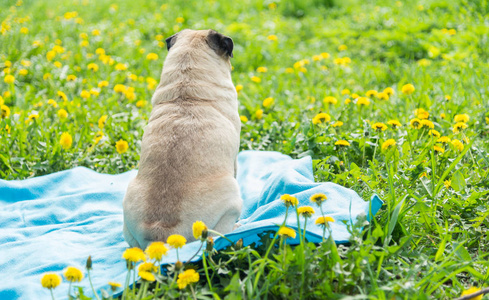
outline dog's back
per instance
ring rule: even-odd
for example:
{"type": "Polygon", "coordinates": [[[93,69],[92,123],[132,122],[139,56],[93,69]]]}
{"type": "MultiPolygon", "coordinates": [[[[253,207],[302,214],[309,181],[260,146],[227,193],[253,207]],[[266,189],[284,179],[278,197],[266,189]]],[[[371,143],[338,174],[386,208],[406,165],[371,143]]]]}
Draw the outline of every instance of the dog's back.
{"type": "Polygon", "coordinates": [[[136,178],[130,183],[124,202],[124,234],[127,242],[132,246],[145,247],[151,241],[165,241],[170,234],[180,234],[192,241],[192,223],[198,220],[204,221],[209,228],[224,232],[231,231],[240,213],[241,203],[238,186],[234,177],[236,158],[239,148],[239,138],[240,124],[237,108],[236,93],[229,74],[225,73],[225,58],[208,43],[209,34],[218,34],[207,31],[185,31],[178,34],[175,41],[166,41],[170,44],[175,43],[166,60],[162,75],[162,79],[153,98],[153,110],[143,137],[139,172],[136,178]],[[216,64],[210,63],[214,59],[216,64]]]}

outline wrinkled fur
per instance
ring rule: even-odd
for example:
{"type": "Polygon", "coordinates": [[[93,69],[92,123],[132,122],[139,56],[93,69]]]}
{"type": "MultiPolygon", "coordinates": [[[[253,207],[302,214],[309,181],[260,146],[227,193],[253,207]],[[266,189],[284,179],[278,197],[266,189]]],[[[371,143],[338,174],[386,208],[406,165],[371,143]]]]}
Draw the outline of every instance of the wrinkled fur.
{"type": "Polygon", "coordinates": [[[153,110],[143,136],[140,162],[138,174],[130,183],[123,202],[124,216],[124,237],[130,246],[144,249],[151,241],[165,241],[170,234],[181,234],[189,241],[193,241],[192,224],[198,220],[203,221],[209,228],[224,233],[231,232],[240,214],[242,202],[236,178],[236,159],[239,149],[240,121],[237,109],[237,94],[231,78],[229,56],[212,49],[207,38],[211,31],[207,30],[196,31],[184,30],[177,34],[177,39],[173,42],[165,61],[159,85],[152,98],[153,110]]]}

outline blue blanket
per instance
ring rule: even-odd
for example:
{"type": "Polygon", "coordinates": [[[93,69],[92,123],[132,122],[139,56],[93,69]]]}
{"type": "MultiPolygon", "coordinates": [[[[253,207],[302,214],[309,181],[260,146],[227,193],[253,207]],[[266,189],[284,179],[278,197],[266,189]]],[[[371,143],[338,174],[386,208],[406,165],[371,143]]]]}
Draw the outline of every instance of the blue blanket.
{"type": "MultiPolygon", "coordinates": [[[[125,263],[121,256],[127,246],[122,235],[122,201],[129,180],[137,174],[135,170],[117,175],[101,174],[81,166],[74,169],[20,181],[0,181],[0,299],[42,299],[50,297],[49,291],[41,287],[40,278],[44,272],[56,272],[61,275],[63,269],[70,265],[76,266],[85,271],[84,264],[90,254],[93,259],[92,279],[96,290],[108,288],[107,281],[124,282],[126,271],[125,263]]],[[[349,234],[343,220],[352,223],[360,213],[366,213],[369,217],[376,214],[383,202],[375,195],[370,202],[364,201],[353,191],[332,183],[314,183],[311,157],[295,160],[285,155],[275,152],[243,151],[238,156],[238,179],[244,203],[239,228],[226,236],[235,241],[243,237],[245,246],[257,240],[257,234],[269,230],[274,230],[283,222],[285,207],[279,199],[282,194],[296,195],[302,205],[312,205],[308,198],[315,193],[325,193],[329,198],[323,205],[324,213],[337,221],[331,225],[333,237],[339,243],[348,241],[349,234]]],[[[322,229],[312,223],[320,214],[316,207],[316,215],[309,220],[307,227],[307,239],[319,243],[322,239],[322,229]]],[[[185,246],[180,253],[181,260],[186,261],[198,250],[199,241],[185,246]]],[[[57,299],[66,298],[68,285],[66,281],[54,291],[57,299]]],[[[286,222],[289,227],[297,227],[296,216],[292,213],[286,222]]],[[[168,264],[176,261],[175,252],[171,251],[165,260],[168,264]]],[[[227,241],[219,238],[216,242],[216,249],[226,247],[227,241]]],[[[85,278],[79,285],[89,292],[89,281],[85,278]]]]}

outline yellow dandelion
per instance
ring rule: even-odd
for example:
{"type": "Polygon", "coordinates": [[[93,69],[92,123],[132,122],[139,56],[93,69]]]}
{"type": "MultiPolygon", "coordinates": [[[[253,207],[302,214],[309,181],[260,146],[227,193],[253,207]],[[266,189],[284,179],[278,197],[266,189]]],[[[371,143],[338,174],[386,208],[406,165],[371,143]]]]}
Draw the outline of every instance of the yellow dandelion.
{"type": "Polygon", "coordinates": [[[262,109],[258,109],[255,113],[255,118],[259,120],[262,119],[263,115],[263,111],[262,109]]]}
{"type": "Polygon", "coordinates": [[[446,119],[446,114],[445,113],[441,113],[440,116],[440,118],[445,119],[446,119]]]}
{"type": "Polygon", "coordinates": [[[330,56],[330,54],[325,52],[324,52],[320,54],[324,59],[328,59],[330,56]]]}
{"type": "Polygon", "coordinates": [[[273,41],[278,41],[278,37],[275,35],[268,35],[267,38],[268,40],[273,41]]]}
{"type": "Polygon", "coordinates": [[[95,72],[99,70],[99,66],[98,65],[94,63],[91,63],[87,65],[87,68],[90,70],[95,72]]]}
{"type": "Polygon", "coordinates": [[[81,270],[77,268],[72,266],[68,266],[65,270],[64,272],[64,276],[68,281],[73,282],[80,282],[83,278],[84,277],[82,272],[81,270]]]}
{"type": "Polygon", "coordinates": [[[385,131],[388,127],[384,123],[378,122],[377,122],[372,125],[372,128],[379,132],[381,131],[385,131]]]}
{"type": "Polygon", "coordinates": [[[366,96],[368,97],[372,97],[377,95],[379,93],[375,90],[369,90],[366,92],[366,96]]]}
{"type": "Polygon", "coordinates": [[[389,100],[389,95],[387,93],[383,92],[380,92],[376,94],[376,97],[380,100],[389,100]]]}
{"type": "Polygon", "coordinates": [[[345,124],[341,121],[335,121],[332,125],[332,127],[340,127],[344,125],[345,124]]]}
{"type": "Polygon", "coordinates": [[[269,70],[265,67],[258,67],[257,70],[257,72],[261,73],[265,73],[269,70]]]}
{"type": "Polygon", "coordinates": [[[198,273],[193,269],[190,269],[186,270],[182,273],[178,275],[177,284],[179,289],[183,289],[188,285],[198,282],[200,277],[198,273]]]}
{"type": "Polygon", "coordinates": [[[310,198],[310,201],[314,203],[319,206],[321,205],[321,203],[327,200],[327,196],[325,194],[321,193],[315,193],[317,194],[313,194],[310,198]]]}
{"type": "Polygon", "coordinates": [[[1,105],[0,107],[1,117],[2,119],[7,118],[11,115],[10,114],[11,111],[9,107],[5,105],[1,105]]]}
{"type": "Polygon", "coordinates": [[[451,143],[454,147],[456,149],[460,152],[463,151],[464,147],[463,143],[459,140],[455,139],[451,141],[451,143]]]}
{"type": "Polygon", "coordinates": [[[278,231],[278,235],[279,235],[286,238],[292,238],[294,239],[296,237],[296,233],[293,229],[286,227],[281,227],[278,231]]]}
{"type": "Polygon", "coordinates": [[[410,126],[415,129],[420,129],[422,127],[421,120],[417,119],[419,118],[415,118],[410,120],[410,126]]]}
{"type": "Polygon", "coordinates": [[[260,83],[261,82],[261,78],[256,76],[252,76],[251,79],[252,81],[256,83],[260,83]]]}
{"type": "Polygon", "coordinates": [[[91,34],[95,36],[99,36],[101,34],[100,30],[96,29],[92,30],[91,34]]]}
{"type": "Polygon", "coordinates": [[[15,77],[14,76],[9,74],[10,75],[6,75],[4,78],[4,82],[8,84],[10,84],[14,83],[15,79],[15,77]]]}
{"type": "Polygon", "coordinates": [[[397,120],[390,120],[386,123],[389,125],[394,129],[395,129],[402,126],[402,124],[397,120]]]}
{"type": "Polygon", "coordinates": [[[125,93],[126,89],[126,86],[121,84],[116,84],[114,87],[114,91],[120,93],[125,93]]]}
{"type": "Polygon", "coordinates": [[[459,114],[454,117],[454,122],[457,123],[461,122],[466,123],[468,122],[470,118],[468,114],[459,114]]]}
{"type": "Polygon", "coordinates": [[[293,196],[288,194],[285,194],[280,197],[281,202],[282,200],[286,206],[287,207],[291,206],[295,206],[298,205],[298,200],[297,198],[293,196]]]}
{"type": "Polygon", "coordinates": [[[335,222],[335,221],[332,217],[328,216],[320,216],[322,217],[318,217],[315,222],[316,225],[328,226],[328,223],[331,222],[335,222]]]}
{"type": "Polygon", "coordinates": [[[42,287],[50,289],[54,289],[55,288],[61,283],[62,279],[58,274],[52,273],[45,273],[41,279],[41,281],[42,287]]]}
{"type": "MultiPolygon", "coordinates": [[[[468,295],[473,294],[481,290],[481,289],[476,287],[472,287],[468,289],[463,291],[461,295],[461,296],[465,296],[468,295]]],[[[476,296],[469,299],[470,300],[482,300],[483,296],[483,294],[476,296]]]]}
{"type": "Polygon", "coordinates": [[[345,147],[350,146],[350,143],[348,141],[344,140],[339,140],[335,142],[335,145],[339,146],[343,146],[345,147]]]}
{"type": "Polygon", "coordinates": [[[116,70],[118,71],[122,71],[127,70],[128,67],[127,64],[121,63],[117,63],[115,67],[116,70]]]}
{"type": "Polygon", "coordinates": [[[176,19],[176,23],[182,23],[186,20],[182,17],[177,17],[176,19]]]}
{"type": "Polygon", "coordinates": [[[74,75],[68,75],[66,79],[68,80],[66,81],[74,81],[78,78],[74,75]]]}
{"type": "Polygon", "coordinates": [[[144,253],[141,249],[137,247],[132,247],[134,248],[127,248],[123,253],[122,258],[129,262],[136,263],[140,261],[146,261],[146,257],[144,253]]]}
{"type": "Polygon", "coordinates": [[[157,279],[156,278],[152,273],[145,271],[138,271],[138,275],[144,280],[149,282],[153,282],[157,279]]]}
{"type": "Polygon", "coordinates": [[[20,69],[19,71],[19,75],[24,76],[28,74],[28,70],[24,69],[20,69]]]}
{"type": "Polygon", "coordinates": [[[71,135],[69,133],[65,132],[61,134],[60,142],[61,146],[66,150],[70,148],[72,145],[73,140],[71,135]]]}
{"type": "Polygon", "coordinates": [[[138,271],[141,272],[148,272],[152,273],[157,272],[158,268],[151,262],[144,262],[138,266],[138,271]]]}
{"type": "Polygon", "coordinates": [[[442,135],[436,130],[433,129],[428,131],[430,132],[428,133],[429,135],[434,137],[438,138],[442,135]]]}
{"type": "Polygon", "coordinates": [[[313,208],[310,206],[300,206],[302,207],[298,207],[297,211],[299,215],[303,216],[305,218],[311,217],[315,212],[313,208]]]}
{"type": "Polygon", "coordinates": [[[392,87],[388,87],[384,89],[383,92],[384,94],[385,92],[388,96],[392,96],[395,92],[393,88],[392,87]]]}
{"type": "Polygon", "coordinates": [[[317,124],[329,122],[331,119],[330,115],[326,113],[318,113],[312,120],[313,124],[317,124]]]}
{"type": "Polygon", "coordinates": [[[262,104],[263,104],[263,107],[267,108],[273,105],[274,101],[275,100],[271,97],[266,97],[268,98],[265,98],[262,104]]]}
{"type": "Polygon", "coordinates": [[[172,235],[170,235],[167,239],[167,244],[174,248],[182,248],[186,243],[186,238],[180,235],[176,234],[172,235]]]}
{"type": "Polygon", "coordinates": [[[439,137],[437,140],[437,142],[444,144],[448,144],[451,140],[450,138],[446,136],[441,136],[443,137],[439,137]]]}
{"type": "Polygon", "coordinates": [[[345,99],[344,103],[347,104],[351,103],[352,102],[351,99],[347,98],[348,99],[345,99]]]}
{"type": "Polygon", "coordinates": [[[117,151],[119,154],[123,154],[123,153],[127,152],[128,148],[129,148],[128,143],[127,141],[120,139],[121,140],[117,141],[115,146],[117,151]]]}
{"type": "Polygon", "coordinates": [[[121,288],[122,286],[123,285],[117,282],[110,282],[109,280],[108,285],[112,288],[110,289],[114,292],[118,289],[116,288],[121,288]]]}
{"type": "Polygon", "coordinates": [[[241,122],[245,123],[248,122],[248,118],[247,117],[242,115],[241,117],[240,115],[240,118],[241,122]]]}
{"type": "Polygon", "coordinates": [[[451,187],[451,180],[449,179],[447,180],[445,180],[444,183],[445,188],[448,189],[451,187]]]}
{"type": "Polygon", "coordinates": [[[48,104],[54,106],[52,107],[57,108],[58,106],[57,102],[55,100],[51,99],[50,98],[47,102],[48,104]]]}
{"type": "MultiPolygon", "coordinates": [[[[359,106],[368,106],[370,104],[370,100],[366,97],[358,97],[357,100],[356,104],[359,106]]],[[[353,95],[352,96],[353,98],[353,95]]]]}
{"type": "Polygon", "coordinates": [[[401,91],[402,93],[407,95],[412,94],[415,90],[415,89],[414,85],[410,84],[405,84],[407,85],[402,86],[401,91]]]}
{"type": "Polygon", "coordinates": [[[290,73],[294,73],[294,69],[289,67],[285,69],[285,73],[290,74],[290,73]]]}
{"type": "Polygon", "coordinates": [[[146,57],[147,60],[157,60],[159,58],[157,54],[155,53],[148,53],[146,57]]]}
{"type": "Polygon", "coordinates": [[[349,89],[344,89],[341,91],[341,95],[349,95],[351,93],[349,89]]]}
{"type": "Polygon", "coordinates": [[[439,146],[435,145],[433,148],[436,153],[443,153],[445,152],[444,148],[443,148],[439,146]]]}
{"type": "Polygon", "coordinates": [[[136,102],[136,107],[141,108],[145,106],[146,106],[147,102],[148,101],[142,100],[140,100],[136,102]]]}
{"type": "Polygon", "coordinates": [[[62,101],[66,101],[68,100],[66,95],[65,93],[61,91],[57,91],[57,96],[61,98],[62,99],[64,100],[62,101]]]}
{"type": "Polygon", "coordinates": [[[146,248],[145,252],[149,257],[150,259],[154,259],[159,262],[162,258],[162,256],[167,254],[168,249],[163,242],[159,242],[157,241],[158,242],[153,242],[146,248]]]}
{"type": "Polygon", "coordinates": [[[393,139],[389,139],[384,142],[383,143],[381,147],[382,150],[384,151],[396,145],[396,141],[393,139]]]}
{"type": "Polygon", "coordinates": [[[239,93],[242,89],[243,91],[243,85],[239,84],[234,88],[236,88],[236,92],[239,93]]]}
{"type": "Polygon", "coordinates": [[[98,126],[101,130],[102,129],[105,127],[106,121],[108,117],[108,115],[104,115],[100,117],[98,121],[98,126]]]}
{"type": "Polygon", "coordinates": [[[468,128],[468,125],[467,124],[462,122],[460,122],[456,123],[453,127],[453,132],[456,133],[457,133],[464,130],[464,129],[468,128]]]}
{"type": "Polygon", "coordinates": [[[81,97],[85,99],[91,98],[90,97],[91,95],[89,91],[83,90],[82,91],[80,94],[81,97]]]}
{"type": "Polygon", "coordinates": [[[57,114],[60,119],[64,119],[68,117],[68,114],[66,110],[64,109],[60,109],[57,113],[57,114]]]}
{"type": "Polygon", "coordinates": [[[206,230],[207,232],[207,227],[204,222],[200,221],[195,221],[192,226],[193,234],[194,238],[197,239],[204,239],[204,241],[207,237],[206,230]]]}
{"type": "Polygon", "coordinates": [[[337,104],[337,100],[338,101],[335,97],[329,96],[328,96],[324,98],[323,101],[325,103],[334,105],[337,104]]]}

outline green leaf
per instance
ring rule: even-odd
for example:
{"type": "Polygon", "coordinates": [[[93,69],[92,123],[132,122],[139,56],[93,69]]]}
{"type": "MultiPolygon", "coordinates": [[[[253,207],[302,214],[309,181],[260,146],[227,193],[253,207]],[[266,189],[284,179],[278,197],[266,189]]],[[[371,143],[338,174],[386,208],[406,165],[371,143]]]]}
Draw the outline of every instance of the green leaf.
{"type": "Polygon", "coordinates": [[[455,191],[460,192],[464,190],[466,186],[465,178],[460,170],[457,170],[453,175],[451,181],[451,186],[455,191]]]}

